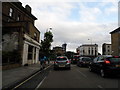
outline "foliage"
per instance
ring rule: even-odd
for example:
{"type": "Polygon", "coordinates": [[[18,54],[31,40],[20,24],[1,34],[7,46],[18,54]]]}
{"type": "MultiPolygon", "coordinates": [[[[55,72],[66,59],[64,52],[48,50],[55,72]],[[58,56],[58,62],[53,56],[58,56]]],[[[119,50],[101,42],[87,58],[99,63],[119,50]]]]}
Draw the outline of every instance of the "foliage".
{"type": "Polygon", "coordinates": [[[41,40],[40,51],[40,56],[46,55],[45,56],[49,57],[50,53],[50,50],[51,44],[53,41],[53,36],[52,32],[49,31],[45,33],[44,36],[44,40],[41,40]]]}

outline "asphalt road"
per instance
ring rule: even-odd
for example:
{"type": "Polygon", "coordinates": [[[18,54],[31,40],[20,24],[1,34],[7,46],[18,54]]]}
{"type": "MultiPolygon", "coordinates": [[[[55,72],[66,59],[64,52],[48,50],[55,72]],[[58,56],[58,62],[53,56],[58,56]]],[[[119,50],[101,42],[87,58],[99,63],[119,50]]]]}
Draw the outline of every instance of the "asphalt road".
{"type": "Polygon", "coordinates": [[[98,74],[91,72],[89,72],[88,68],[81,68],[75,65],[71,65],[71,70],[62,69],[56,70],[53,69],[53,67],[51,67],[45,70],[44,71],[37,74],[32,78],[24,83],[24,84],[21,85],[17,88],[32,88],[38,90],[36,89],[47,88],[118,88],[120,79],[119,75],[118,77],[113,77],[103,78],[98,74]]]}

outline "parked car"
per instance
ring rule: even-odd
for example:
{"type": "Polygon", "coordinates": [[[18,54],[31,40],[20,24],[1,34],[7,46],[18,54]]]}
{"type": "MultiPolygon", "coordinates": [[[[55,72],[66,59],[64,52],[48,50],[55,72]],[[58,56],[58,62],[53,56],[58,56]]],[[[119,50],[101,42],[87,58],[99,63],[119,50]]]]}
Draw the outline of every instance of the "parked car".
{"type": "Polygon", "coordinates": [[[120,56],[110,56],[112,55],[108,56],[109,55],[105,56],[107,55],[103,56],[99,56],[94,59],[93,62],[91,62],[89,66],[89,70],[90,72],[93,71],[99,72],[102,77],[105,77],[109,75],[116,75],[120,74],[120,56]]]}
{"type": "Polygon", "coordinates": [[[77,63],[77,66],[81,66],[80,67],[84,66],[88,67],[90,63],[92,60],[90,57],[80,57],[77,63]]]}
{"type": "Polygon", "coordinates": [[[63,68],[71,69],[71,61],[65,56],[58,56],[54,62],[54,69],[63,68]]]}
{"type": "Polygon", "coordinates": [[[76,64],[79,59],[80,55],[74,55],[71,61],[73,64],[76,64]]]}

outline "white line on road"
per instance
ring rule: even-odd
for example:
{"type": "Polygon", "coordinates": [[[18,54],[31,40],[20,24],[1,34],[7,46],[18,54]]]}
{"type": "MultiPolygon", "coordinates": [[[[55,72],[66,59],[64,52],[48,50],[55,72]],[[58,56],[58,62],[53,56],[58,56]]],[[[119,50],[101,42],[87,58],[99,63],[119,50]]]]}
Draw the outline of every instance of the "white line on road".
{"type": "MultiPolygon", "coordinates": [[[[27,79],[12,89],[13,90],[19,87],[24,84],[24,83],[28,81],[39,73],[42,71],[40,71],[38,72],[27,79]]],[[[44,69],[45,70],[51,66],[52,65],[49,66],[44,69]]]]}
{"type": "Polygon", "coordinates": [[[98,85],[98,88],[104,88],[100,85],[98,85]]]}
{"type": "Polygon", "coordinates": [[[39,73],[42,71],[40,71],[38,72],[27,79],[12,89],[13,90],[19,87],[23,84],[28,81],[39,73]]]}
{"type": "Polygon", "coordinates": [[[87,78],[87,76],[83,73],[81,71],[77,70],[81,75],[87,78]]]}
{"type": "Polygon", "coordinates": [[[45,76],[44,78],[38,85],[35,90],[37,90],[42,84],[46,78],[45,76]]]}

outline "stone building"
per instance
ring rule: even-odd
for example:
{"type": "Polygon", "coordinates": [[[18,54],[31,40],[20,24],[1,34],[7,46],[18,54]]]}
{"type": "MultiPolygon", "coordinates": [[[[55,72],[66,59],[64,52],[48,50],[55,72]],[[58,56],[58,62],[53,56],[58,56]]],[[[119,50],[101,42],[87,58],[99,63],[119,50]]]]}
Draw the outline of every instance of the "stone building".
{"type": "Polygon", "coordinates": [[[86,44],[82,45],[79,47],[80,55],[83,56],[87,56],[94,57],[98,55],[98,45],[96,44],[86,44]]]}
{"type": "Polygon", "coordinates": [[[63,48],[59,46],[55,46],[57,47],[53,47],[53,52],[54,52],[56,56],[60,56],[65,54],[65,52],[63,48]]]}
{"type": "Polygon", "coordinates": [[[102,46],[102,54],[105,55],[112,55],[112,45],[110,44],[106,44],[105,42],[102,46]]]}
{"type": "Polygon", "coordinates": [[[120,27],[115,30],[111,32],[110,31],[111,36],[112,48],[112,55],[115,56],[120,56],[120,27]]]}
{"type": "Polygon", "coordinates": [[[27,5],[24,7],[23,7],[21,2],[3,2],[2,5],[2,39],[2,46],[3,58],[2,57],[3,64],[3,69],[6,68],[10,68],[23,65],[33,64],[38,62],[39,55],[40,43],[39,44],[40,36],[40,31],[36,28],[34,24],[37,19],[32,13],[32,10],[30,6],[28,5],[27,5]]]}

